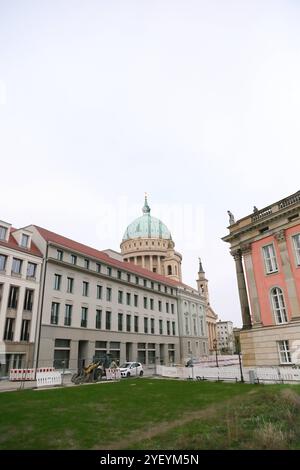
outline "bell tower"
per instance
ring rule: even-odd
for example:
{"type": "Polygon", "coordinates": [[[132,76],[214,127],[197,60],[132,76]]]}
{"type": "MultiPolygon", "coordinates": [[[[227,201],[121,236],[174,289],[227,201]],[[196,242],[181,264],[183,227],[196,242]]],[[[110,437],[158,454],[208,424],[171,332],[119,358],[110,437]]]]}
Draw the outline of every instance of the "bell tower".
{"type": "Polygon", "coordinates": [[[197,282],[198,290],[201,296],[205,297],[207,303],[209,306],[209,298],[208,285],[208,281],[205,276],[205,272],[203,268],[201,258],[199,258],[199,263],[198,278],[196,282],[197,282]]]}

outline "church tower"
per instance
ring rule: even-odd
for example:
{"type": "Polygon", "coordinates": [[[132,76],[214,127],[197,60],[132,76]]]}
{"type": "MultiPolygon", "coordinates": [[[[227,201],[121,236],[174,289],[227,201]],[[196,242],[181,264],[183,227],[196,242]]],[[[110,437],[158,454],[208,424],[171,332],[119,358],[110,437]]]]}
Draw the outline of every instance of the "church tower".
{"type": "Polygon", "coordinates": [[[204,296],[208,305],[209,305],[209,298],[208,285],[208,281],[205,276],[205,272],[203,268],[201,259],[199,257],[199,263],[198,278],[196,282],[197,282],[198,290],[201,296],[204,296]]]}

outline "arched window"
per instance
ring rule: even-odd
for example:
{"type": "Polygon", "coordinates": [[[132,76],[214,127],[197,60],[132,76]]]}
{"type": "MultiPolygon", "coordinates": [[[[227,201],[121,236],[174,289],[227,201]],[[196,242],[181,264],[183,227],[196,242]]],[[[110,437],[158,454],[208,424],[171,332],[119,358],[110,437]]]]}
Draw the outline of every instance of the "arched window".
{"type": "Polygon", "coordinates": [[[168,265],[168,275],[172,275],[172,266],[170,265],[168,265]]]}
{"type": "Polygon", "coordinates": [[[278,287],[275,287],[271,289],[271,296],[272,306],[276,323],[279,324],[288,322],[287,318],[287,314],[282,289],[278,287]]]}

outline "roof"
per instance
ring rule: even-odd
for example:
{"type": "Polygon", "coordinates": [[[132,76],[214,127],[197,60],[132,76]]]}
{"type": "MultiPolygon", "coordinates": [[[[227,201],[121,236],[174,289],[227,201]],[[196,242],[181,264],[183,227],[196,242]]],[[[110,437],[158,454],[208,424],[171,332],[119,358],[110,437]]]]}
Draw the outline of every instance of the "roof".
{"type": "Polygon", "coordinates": [[[171,234],[169,230],[165,224],[160,220],[150,215],[151,210],[149,206],[147,200],[146,196],[144,205],[142,209],[143,215],[134,220],[131,224],[129,224],[124,233],[122,241],[139,238],[156,238],[169,240],[172,239],[171,234]]]}
{"type": "Polygon", "coordinates": [[[42,237],[48,242],[53,243],[66,248],[72,251],[80,252],[84,255],[92,257],[111,266],[125,270],[134,274],[143,276],[158,282],[164,283],[174,287],[182,286],[184,284],[164,276],[128,262],[119,261],[109,256],[104,252],[88,246],[38,226],[34,225],[42,237]]]}
{"type": "Polygon", "coordinates": [[[17,229],[11,227],[10,232],[9,238],[7,242],[3,240],[0,240],[0,246],[2,246],[21,252],[40,257],[43,257],[42,253],[39,250],[32,240],[31,243],[30,249],[25,248],[20,246],[14,237],[13,237],[12,233],[16,231],[17,229]]]}

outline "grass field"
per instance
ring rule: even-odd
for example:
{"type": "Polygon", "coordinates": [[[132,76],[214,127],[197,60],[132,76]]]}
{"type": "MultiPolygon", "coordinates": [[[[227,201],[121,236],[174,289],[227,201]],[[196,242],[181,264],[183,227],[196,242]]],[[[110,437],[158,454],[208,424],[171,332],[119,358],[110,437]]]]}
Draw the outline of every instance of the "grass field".
{"type": "Polygon", "coordinates": [[[107,383],[38,391],[28,390],[0,394],[0,449],[263,449],[300,449],[300,386],[274,385],[253,385],[150,379],[150,378],[123,380],[116,383],[107,383]]]}

